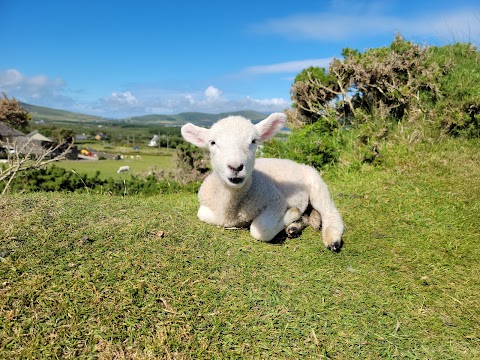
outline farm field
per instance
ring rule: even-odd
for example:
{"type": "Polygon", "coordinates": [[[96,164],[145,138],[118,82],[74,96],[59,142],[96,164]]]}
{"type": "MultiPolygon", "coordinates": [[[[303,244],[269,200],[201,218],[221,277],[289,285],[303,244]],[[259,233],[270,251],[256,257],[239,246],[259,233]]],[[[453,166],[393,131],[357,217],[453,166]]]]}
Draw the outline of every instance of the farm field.
{"type": "Polygon", "coordinates": [[[194,358],[333,359],[480,359],[480,222],[480,141],[449,140],[439,144],[411,144],[385,150],[385,163],[381,166],[364,166],[359,170],[329,168],[323,175],[345,220],[344,248],[337,254],[325,250],[318,233],[307,229],[301,237],[276,245],[254,241],[246,230],[228,230],[201,223],[196,217],[198,205],[196,195],[190,192],[165,195],[125,197],[82,193],[50,193],[8,194],[0,199],[0,358],[190,359],[194,358]]]}
{"type": "Polygon", "coordinates": [[[132,175],[146,175],[149,171],[168,170],[173,169],[175,165],[175,160],[173,156],[173,151],[167,152],[163,150],[161,154],[135,153],[136,154],[126,155],[126,160],[100,160],[96,161],[88,160],[67,160],[55,163],[55,166],[61,167],[67,170],[74,170],[80,174],[86,174],[92,177],[98,171],[100,171],[100,178],[105,179],[110,177],[114,178],[122,178],[132,175]],[[117,171],[120,166],[130,166],[130,173],[117,174],[117,171]],[[140,159],[136,159],[136,155],[141,155],[140,159]]]}

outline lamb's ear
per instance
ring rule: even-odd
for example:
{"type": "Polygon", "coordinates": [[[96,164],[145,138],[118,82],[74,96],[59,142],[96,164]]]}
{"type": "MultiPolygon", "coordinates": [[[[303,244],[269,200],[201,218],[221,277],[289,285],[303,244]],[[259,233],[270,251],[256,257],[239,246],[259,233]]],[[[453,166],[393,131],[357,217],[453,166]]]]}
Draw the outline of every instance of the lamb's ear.
{"type": "Polygon", "coordinates": [[[201,127],[196,126],[190,123],[188,123],[182,126],[181,131],[183,138],[190,143],[196,146],[201,147],[207,147],[208,143],[207,135],[209,130],[201,127]]]}
{"type": "Polygon", "coordinates": [[[267,140],[271,138],[279,131],[283,128],[287,120],[286,114],[282,113],[272,113],[269,117],[255,125],[259,135],[261,141],[267,140]]]}

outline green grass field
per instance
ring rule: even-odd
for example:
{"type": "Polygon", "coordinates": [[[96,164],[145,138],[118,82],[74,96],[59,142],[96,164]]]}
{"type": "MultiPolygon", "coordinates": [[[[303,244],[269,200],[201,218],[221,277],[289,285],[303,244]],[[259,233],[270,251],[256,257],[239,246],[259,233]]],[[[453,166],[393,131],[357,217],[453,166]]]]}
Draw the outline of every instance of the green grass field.
{"type": "Polygon", "coordinates": [[[127,159],[123,160],[100,160],[96,161],[86,160],[67,160],[55,163],[55,165],[66,169],[67,170],[74,170],[80,174],[86,174],[92,177],[98,171],[100,171],[100,178],[105,179],[110,177],[115,178],[123,178],[132,175],[145,175],[150,171],[169,170],[175,167],[174,159],[171,153],[169,154],[164,153],[160,155],[140,153],[141,159],[134,158],[137,154],[127,155],[127,159]],[[117,174],[117,171],[120,166],[130,166],[130,173],[117,174]],[[130,156],[134,156],[133,160],[130,156]]]}
{"type": "Polygon", "coordinates": [[[147,156],[142,155],[142,159],[140,160],[135,159],[119,160],[80,161],[63,161],[54,164],[57,166],[62,167],[68,170],[74,170],[79,173],[93,175],[98,171],[100,171],[100,178],[104,178],[113,177],[113,178],[129,176],[129,174],[116,174],[120,166],[129,166],[131,170],[130,174],[135,175],[146,174],[149,170],[162,169],[171,169],[173,166],[173,161],[171,156],[147,156]]]}
{"type": "Polygon", "coordinates": [[[441,144],[425,144],[386,150],[384,167],[367,166],[358,171],[330,168],[324,175],[346,223],[345,247],[338,255],[325,250],[317,233],[307,229],[301,237],[277,246],[252,240],[247,231],[226,230],[202,223],[196,219],[197,202],[195,194],[189,193],[151,197],[45,193],[0,196],[0,358],[189,359],[193,358],[330,359],[474,359],[480,358],[480,168],[480,141],[449,140],[441,144]]]}

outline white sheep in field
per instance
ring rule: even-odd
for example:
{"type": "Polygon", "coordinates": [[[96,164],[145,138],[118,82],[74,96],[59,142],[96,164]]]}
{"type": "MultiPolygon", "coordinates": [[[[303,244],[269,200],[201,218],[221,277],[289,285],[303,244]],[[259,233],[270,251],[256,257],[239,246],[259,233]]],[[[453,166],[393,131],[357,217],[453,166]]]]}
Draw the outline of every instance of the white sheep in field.
{"type": "Polygon", "coordinates": [[[209,148],[213,172],[203,181],[198,195],[200,203],[198,214],[199,219],[207,223],[227,227],[250,227],[250,233],[256,239],[263,241],[270,241],[287,226],[287,233],[300,231],[309,221],[314,228],[320,228],[319,220],[321,216],[323,244],[333,251],[339,251],[342,245],[343,221],[330,196],[327,186],[314,168],[285,159],[254,159],[259,142],[272,138],[286,124],[286,116],[282,113],[274,113],[266,119],[255,125],[241,116],[231,116],[218,121],[209,130],[189,123],[182,127],[182,136],[189,142],[197,146],[209,148]],[[312,221],[308,219],[309,214],[312,221]]]}
{"type": "Polygon", "coordinates": [[[130,167],[128,166],[121,166],[117,171],[118,175],[119,174],[126,172],[130,172],[130,167]]]}

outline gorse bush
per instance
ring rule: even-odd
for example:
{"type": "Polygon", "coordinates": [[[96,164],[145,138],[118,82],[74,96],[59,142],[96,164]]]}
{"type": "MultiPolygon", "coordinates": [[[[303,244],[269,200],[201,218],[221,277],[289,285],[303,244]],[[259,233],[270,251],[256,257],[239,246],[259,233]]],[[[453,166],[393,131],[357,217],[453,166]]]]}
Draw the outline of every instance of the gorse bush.
{"type": "Polygon", "coordinates": [[[473,45],[460,43],[439,47],[416,45],[398,35],[389,47],[370,49],[363,53],[349,48],[342,50],[343,60],[334,59],[328,69],[313,67],[304,70],[297,75],[291,89],[294,110],[287,110],[292,133],[289,139],[283,143],[276,141],[266,145],[265,153],[270,156],[284,156],[319,167],[336,162],[357,166],[363,163],[379,164],[382,160],[382,150],[388,143],[397,142],[439,141],[446,136],[480,137],[480,53],[473,45]]]}
{"type": "Polygon", "coordinates": [[[177,146],[175,155],[176,165],[177,168],[174,175],[174,178],[181,183],[188,183],[194,181],[201,181],[207,176],[210,169],[209,158],[208,154],[204,149],[196,147],[188,143],[183,142],[183,143],[177,146]]]}
{"type": "MultiPolygon", "coordinates": [[[[26,171],[14,179],[10,186],[10,190],[14,192],[31,192],[42,191],[51,192],[55,191],[64,192],[78,192],[99,193],[124,196],[127,195],[151,195],[173,193],[185,191],[191,192],[198,190],[199,183],[192,183],[188,186],[182,185],[175,181],[171,181],[164,179],[158,179],[155,175],[150,175],[145,178],[132,176],[128,179],[112,179],[114,178],[103,179],[99,178],[100,172],[98,171],[92,177],[72,171],[68,171],[62,168],[54,166],[26,171]]],[[[3,189],[5,182],[0,182],[0,193],[3,189]]]]}
{"type": "Polygon", "coordinates": [[[319,168],[327,164],[333,164],[337,162],[339,157],[339,150],[343,145],[343,140],[337,129],[331,129],[327,130],[328,126],[323,118],[313,124],[309,124],[293,133],[286,140],[274,139],[263,148],[263,156],[285,158],[310,165],[319,168]]]}
{"type": "Polygon", "coordinates": [[[437,123],[445,132],[456,136],[475,137],[480,137],[480,53],[473,45],[456,43],[458,44],[441,47],[433,47],[429,49],[430,55],[428,60],[437,65],[441,71],[441,75],[438,79],[438,91],[425,94],[428,102],[432,110],[432,115],[438,119],[437,123]]]}

